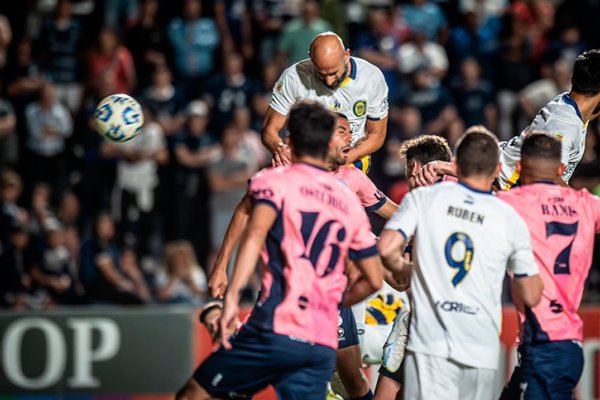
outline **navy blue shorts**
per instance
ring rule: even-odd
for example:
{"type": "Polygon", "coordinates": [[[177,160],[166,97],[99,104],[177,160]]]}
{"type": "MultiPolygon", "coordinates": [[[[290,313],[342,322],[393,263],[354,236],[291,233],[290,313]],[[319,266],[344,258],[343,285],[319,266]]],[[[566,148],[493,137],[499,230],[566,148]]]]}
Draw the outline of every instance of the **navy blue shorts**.
{"type": "Polygon", "coordinates": [[[574,399],[574,391],[583,371],[584,360],[582,346],[577,342],[567,340],[550,342],[532,345],[523,345],[518,348],[519,362],[513,373],[509,382],[504,389],[501,396],[501,400],[520,399],[532,400],[559,399],[574,399]]]}
{"type": "Polygon", "coordinates": [[[359,342],[355,318],[353,313],[351,307],[340,307],[338,323],[338,348],[343,349],[355,345],[359,345],[359,342]]]}
{"type": "Polygon", "coordinates": [[[256,393],[269,385],[273,385],[279,399],[302,400],[321,400],[325,398],[327,384],[333,372],[335,361],[335,350],[329,347],[304,341],[291,339],[290,337],[269,332],[258,331],[254,328],[246,325],[231,341],[232,350],[219,349],[203,362],[194,373],[194,380],[214,397],[229,399],[249,399],[256,393]]]}

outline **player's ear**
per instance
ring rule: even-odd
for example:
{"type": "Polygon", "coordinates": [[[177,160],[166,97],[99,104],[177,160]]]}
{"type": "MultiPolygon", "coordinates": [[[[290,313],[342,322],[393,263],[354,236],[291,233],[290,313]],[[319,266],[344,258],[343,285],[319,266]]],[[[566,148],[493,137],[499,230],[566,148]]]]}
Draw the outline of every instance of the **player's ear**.
{"type": "Polygon", "coordinates": [[[522,170],[522,164],[520,160],[519,159],[516,163],[516,167],[515,168],[517,173],[520,175],[522,170]]]}
{"type": "Polygon", "coordinates": [[[558,177],[561,178],[563,176],[564,172],[566,169],[566,165],[564,163],[560,163],[558,169],[558,177]]]}
{"type": "Polygon", "coordinates": [[[499,175],[502,168],[502,165],[499,161],[496,168],[496,169],[494,173],[494,178],[497,178],[499,175]]]}

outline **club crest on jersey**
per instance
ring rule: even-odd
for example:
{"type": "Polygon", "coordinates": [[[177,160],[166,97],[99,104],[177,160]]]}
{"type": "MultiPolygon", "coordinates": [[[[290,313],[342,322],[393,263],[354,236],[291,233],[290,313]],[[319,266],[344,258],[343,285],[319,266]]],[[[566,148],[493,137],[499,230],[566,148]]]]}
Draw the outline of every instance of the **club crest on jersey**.
{"type": "Polygon", "coordinates": [[[366,102],[361,100],[359,100],[354,104],[353,109],[354,114],[358,117],[362,117],[365,114],[366,110],[366,102]]]}
{"type": "Polygon", "coordinates": [[[281,81],[277,82],[277,83],[275,87],[276,92],[281,92],[282,86],[283,86],[281,81]]]}

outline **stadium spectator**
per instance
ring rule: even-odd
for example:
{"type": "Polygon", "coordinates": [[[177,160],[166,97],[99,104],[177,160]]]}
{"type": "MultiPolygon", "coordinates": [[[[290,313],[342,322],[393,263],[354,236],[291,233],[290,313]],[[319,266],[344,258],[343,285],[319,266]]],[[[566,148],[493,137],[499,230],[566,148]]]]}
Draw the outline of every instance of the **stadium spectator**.
{"type": "Polygon", "coordinates": [[[157,65],[152,74],[152,81],[150,86],[145,89],[141,97],[142,100],[164,132],[167,137],[172,137],[181,130],[184,119],[181,112],[185,107],[185,100],[183,95],[177,87],[173,83],[172,75],[170,69],[165,65],[157,65]]]}
{"type": "Polygon", "coordinates": [[[152,72],[155,67],[169,65],[170,48],[165,28],[160,24],[158,14],[160,10],[159,0],[143,0],[141,4],[139,16],[136,22],[125,30],[124,35],[124,42],[128,48],[132,55],[140,88],[146,88],[151,82],[152,72]]]}
{"type": "Polygon", "coordinates": [[[156,283],[158,299],[163,302],[199,305],[205,300],[207,293],[207,285],[206,276],[197,261],[192,247],[188,241],[176,241],[168,243],[165,247],[165,268],[158,274],[156,283]]]}
{"type": "Polygon", "coordinates": [[[373,9],[369,11],[367,28],[357,35],[356,44],[356,49],[359,56],[364,59],[377,66],[383,74],[389,89],[389,98],[393,100],[399,94],[397,74],[399,65],[399,61],[395,58],[400,44],[397,41],[397,37],[393,34],[389,12],[381,9],[373,9]]]}
{"type": "Polygon", "coordinates": [[[257,169],[252,169],[239,149],[239,145],[243,139],[243,132],[233,126],[227,126],[224,131],[221,140],[222,153],[221,157],[210,164],[208,168],[208,179],[211,191],[210,207],[211,223],[211,258],[208,265],[213,265],[213,260],[218,253],[231,217],[237,205],[246,192],[248,179],[255,173],[257,169]]]}
{"type": "Polygon", "coordinates": [[[224,54],[237,51],[242,54],[247,61],[252,58],[254,54],[253,33],[251,10],[251,0],[217,0],[213,1],[215,17],[215,20],[219,29],[224,54]]]}
{"type": "Polygon", "coordinates": [[[74,114],[79,110],[82,101],[83,89],[81,54],[85,33],[79,21],[73,18],[71,0],[59,0],[56,5],[54,16],[44,21],[41,31],[39,45],[41,52],[40,60],[45,74],[54,82],[58,100],[68,106],[70,111],[74,114]]]}
{"type": "Polygon", "coordinates": [[[214,20],[202,16],[202,5],[200,0],[184,0],[182,17],[178,17],[172,20],[168,28],[168,35],[174,51],[175,64],[183,87],[185,87],[188,99],[197,96],[206,80],[215,67],[215,53],[220,39],[218,30],[214,20]]]}
{"type": "Polygon", "coordinates": [[[122,249],[120,261],[123,273],[130,281],[134,287],[134,291],[143,301],[147,303],[153,300],[149,287],[143,274],[142,274],[135,249],[126,246],[122,249]]]}
{"type": "Polygon", "coordinates": [[[97,46],[90,54],[88,65],[88,84],[93,93],[101,91],[102,76],[108,72],[114,73],[115,83],[115,88],[116,93],[130,93],[135,89],[136,83],[136,77],[135,68],[131,54],[128,49],[120,44],[117,32],[114,28],[106,27],[99,32],[97,46]]]}
{"type": "Polygon", "coordinates": [[[424,31],[428,40],[444,43],[447,29],[447,22],[446,17],[442,10],[435,2],[428,0],[411,0],[409,4],[405,5],[404,10],[404,16],[412,31],[420,29],[424,31]]]}
{"type": "Polygon", "coordinates": [[[51,299],[55,304],[79,304],[84,302],[83,293],[83,287],[78,283],[76,271],[76,266],[65,244],[65,231],[58,221],[51,219],[46,222],[44,229],[43,236],[45,240],[45,247],[42,253],[40,262],[32,267],[31,272],[32,281],[48,292],[51,299]]]}
{"type": "Polygon", "coordinates": [[[8,53],[9,47],[12,41],[13,37],[11,26],[9,19],[4,15],[0,15],[0,71],[4,70],[7,64],[8,60],[8,53]]]}
{"type": "Polygon", "coordinates": [[[250,109],[246,107],[237,107],[234,111],[231,125],[240,132],[240,140],[237,144],[239,157],[249,164],[249,169],[255,171],[265,166],[270,162],[271,156],[261,142],[259,133],[252,128],[251,124],[252,122],[250,109]]]}
{"type": "Polygon", "coordinates": [[[519,126],[526,126],[528,122],[532,120],[540,109],[559,94],[565,92],[569,92],[571,88],[571,79],[572,63],[559,59],[551,67],[551,74],[548,78],[544,78],[534,81],[523,88],[519,93],[519,102],[522,112],[522,120],[519,126]]]}
{"type": "Polygon", "coordinates": [[[195,100],[189,104],[187,111],[187,120],[184,128],[177,138],[177,142],[175,146],[175,155],[178,165],[176,180],[177,189],[176,201],[173,207],[172,215],[164,217],[167,219],[172,218],[177,222],[177,237],[186,239],[193,243],[196,254],[204,265],[210,247],[207,239],[210,237],[208,208],[209,190],[206,174],[206,169],[211,162],[219,157],[221,153],[221,149],[215,136],[207,130],[209,118],[209,112],[207,104],[201,100],[195,100]]]}
{"type": "Polygon", "coordinates": [[[440,79],[444,78],[448,71],[449,64],[445,49],[439,43],[428,40],[424,31],[420,29],[411,31],[411,40],[401,45],[397,52],[397,58],[400,71],[404,74],[409,74],[413,73],[419,68],[423,66],[428,67],[434,75],[440,79]]]}
{"type": "Polygon", "coordinates": [[[25,110],[25,116],[28,130],[27,143],[28,156],[24,175],[29,182],[45,182],[52,185],[58,197],[66,185],[67,172],[65,162],[67,148],[66,140],[73,132],[73,123],[68,108],[58,101],[54,85],[48,82],[42,85],[39,100],[28,105],[25,110]]]}
{"type": "Polygon", "coordinates": [[[103,142],[101,148],[101,154],[106,157],[112,157],[118,159],[115,186],[113,190],[113,201],[112,212],[115,218],[121,242],[127,246],[136,246],[138,256],[143,257],[153,254],[150,242],[157,233],[157,216],[154,212],[156,201],[156,192],[160,182],[158,171],[158,166],[168,163],[168,154],[164,134],[160,125],[153,121],[152,115],[148,112],[147,108],[143,108],[144,112],[144,124],[139,135],[129,141],[123,143],[103,142]]]}
{"type": "Polygon", "coordinates": [[[331,30],[331,25],[326,21],[319,17],[319,3],[314,0],[309,0],[303,3],[301,11],[301,16],[288,21],[283,27],[279,41],[278,50],[283,59],[281,64],[285,65],[292,64],[308,58],[308,53],[311,41],[318,34],[331,30]]]}
{"type": "Polygon", "coordinates": [[[212,131],[220,137],[224,128],[231,121],[235,107],[249,106],[256,92],[256,85],[244,72],[244,66],[242,56],[236,53],[231,53],[224,57],[223,73],[216,76],[212,81],[207,84],[206,97],[212,108],[210,123],[209,125],[212,131]]]}
{"type": "Polygon", "coordinates": [[[115,226],[110,214],[103,212],[97,216],[94,224],[92,236],[83,242],[80,255],[80,279],[87,293],[94,302],[133,305],[143,304],[144,300],[137,294],[135,284],[126,276],[121,268],[120,252],[115,242],[115,226]]]}
{"type": "Polygon", "coordinates": [[[41,292],[34,289],[32,279],[30,274],[35,265],[39,265],[40,259],[39,253],[30,242],[30,237],[24,224],[16,223],[8,227],[9,239],[8,243],[0,256],[0,293],[2,296],[0,299],[0,305],[4,307],[10,307],[19,309],[28,308],[32,308],[36,309],[43,308],[48,304],[48,298],[41,292]]]}
{"type": "Polygon", "coordinates": [[[481,68],[478,62],[473,58],[467,58],[462,61],[460,68],[460,78],[455,81],[452,89],[454,97],[459,114],[463,121],[465,126],[483,125],[494,132],[497,125],[497,111],[491,83],[481,78],[481,68]]]}
{"type": "Polygon", "coordinates": [[[28,215],[26,211],[17,204],[22,193],[23,189],[23,183],[21,177],[16,173],[12,171],[6,171],[1,175],[0,186],[0,252],[8,246],[9,231],[10,227],[17,225],[25,225],[28,219],[28,215]]]}
{"type": "MultiPolygon", "coordinates": [[[[7,167],[15,167],[18,160],[19,153],[18,138],[16,134],[16,127],[17,119],[12,105],[10,101],[0,97],[0,173],[7,167]]],[[[0,83],[0,93],[2,87],[0,83]]]]}

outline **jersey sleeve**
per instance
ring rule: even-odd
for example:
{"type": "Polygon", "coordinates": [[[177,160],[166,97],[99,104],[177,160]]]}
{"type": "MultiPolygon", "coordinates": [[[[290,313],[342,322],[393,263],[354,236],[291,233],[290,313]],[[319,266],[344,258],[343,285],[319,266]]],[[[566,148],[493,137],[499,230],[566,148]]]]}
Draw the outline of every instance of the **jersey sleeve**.
{"type": "Polygon", "coordinates": [[[600,234],[600,197],[594,195],[586,191],[587,202],[588,206],[591,210],[592,215],[594,220],[595,232],[600,234]]]}
{"type": "Polygon", "coordinates": [[[351,260],[358,260],[368,258],[377,255],[378,253],[375,236],[371,231],[371,225],[367,216],[364,210],[359,209],[353,218],[356,218],[355,223],[358,225],[349,247],[348,256],[351,260]]]}
{"type": "Polygon", "coordinates": [[[416,232],[419,207],[417,196],[420,191],[418,189],[410,192],[404,197],[398,209],[383,228],[387,229],[399,231],[405,238],[407,241],[416,232]]]}
{"type": "Polygon", "coordinates": [[[388,114],[389,105],[388,102],[388,93],[389,89],[382,73],[378,68],[374,67],[376,71],[369,78],[369,83],[368,88],[370,89],[368,102],[367,105],[367,118],[371,120],[380,120],[385,118],[388,114]]]}
{"type": "Polygon", "coordinates": [[[508,269],[513,272],[515,277],[526,277],[538,274],[538,267],[535,261],[531,245],[531,240],[529,230],[524,220],[514,211],[509,219],[509,233],[508,235],[510,242],[511,253],[509,257],[508,269]]]}
{"type": "Polygon", "coordinates": [[[293,105],[296,103],[298,95],[297,91],[299,78],[295,72],[296,65],[293,65],[284,71],[278,80],[273,89],[271,100],[269,106],[280,114],[287,116],[293,105]]]}
{"type": "Polygon", "coordinates": [[[386,203],[387,197],[379,190],[368,176],[358,168],[350,167],[354,170],[353,174],[356,181],[358,190],[357,195],[363,207],[369,212],[374,212],[381,208],[386,203]]]}
{"type": "Polygon", "coordinates": [[[562,119],[550,118],[544,127],[543,130],[548,132],[561,142],[561,162],[568,167],[570,155],[573,149],[578,145],[575,141],[577,140],[580,128],[572,122],[565,121],[562,119]]]}
{"type": "Polygon", "coordinates": [[[282,196],[281,183],[277,181],[276,176],[272,174],[262,174],[256,176],[250,181],[249,190],[250,196],[255,204],[262,203],[273,207],[278,213],[281,209],[283,199],[282,196]]]}

